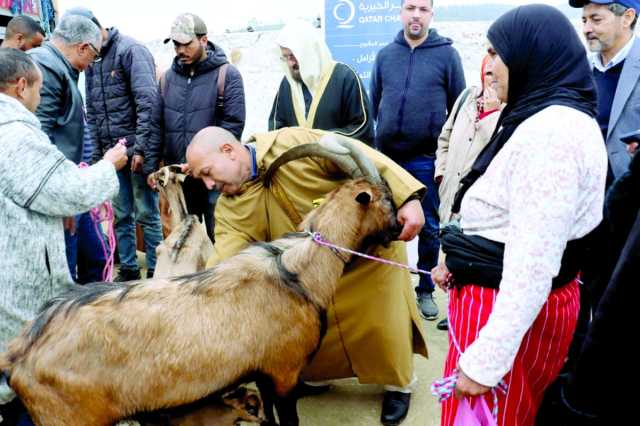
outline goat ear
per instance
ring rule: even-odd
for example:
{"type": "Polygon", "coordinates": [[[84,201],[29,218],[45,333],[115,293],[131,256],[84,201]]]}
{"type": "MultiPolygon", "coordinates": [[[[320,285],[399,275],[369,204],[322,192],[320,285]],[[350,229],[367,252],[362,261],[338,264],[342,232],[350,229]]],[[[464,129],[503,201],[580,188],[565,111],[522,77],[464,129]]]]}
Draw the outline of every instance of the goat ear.
{"type": "Polygon", "coordinates": [[[370,203],[371,199],[371,195],[370,193],[365,191],[366,192],[360,192],[355,198],[357,202],[363,205],[367,205],[370,203]]]}

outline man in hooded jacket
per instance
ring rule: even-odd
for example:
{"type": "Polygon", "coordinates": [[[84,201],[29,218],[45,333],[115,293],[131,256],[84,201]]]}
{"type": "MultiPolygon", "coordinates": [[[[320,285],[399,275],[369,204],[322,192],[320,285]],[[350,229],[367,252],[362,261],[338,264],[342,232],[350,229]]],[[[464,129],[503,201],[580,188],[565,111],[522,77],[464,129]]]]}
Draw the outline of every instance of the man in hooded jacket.
{"type": "Polygon", "coordinates": [[[305,21],[299,20],[291,23],[282,30],[277,41],[279,47],[277,51],[282,63],[285,74],[275,98],[269,119],[268,130],[275,130],[285,127],[302,127],[327,130],[363,141],[369,145],[373,143],[373,122],[371,116],[368,97],[360,79],[355,71],[345,64],[334,61],[326,44],[315,28],[305,21]]]}
{"type": "MultiPolygon", "coordinates": [[[[440,132],[459,95],[465,87],[464,74],[459,54],[452,46],[452,41],[439,35],[435,29],[428,29],[433,15],[433,0],[403,0],[400,17],[404,27],[392,42],[378,53],[372,72],[370,91],[374,117],[377,121],[376,136],[376,147],[403,167],[428,188],[422,203],[426,221],[419,237],[419,250],[418,268],[429,270],[437,264],[439,247],[438,236],[439,221],[438,212],[439,204],[438,191],[434,178],[437,143],[440,132]]],[[[421,275],[417,293],[420,310],[425,318],[432,320],[438,316],[438,309],[432,297],[434,286],[430,276],[421,275]]]]}
{"type": "MultiPolygon", "coordinates": [[[[167,164],[186,163],[186,150],[194,135],[203,128],[216,125],[232,133],[235,137],[240,138],[244,129],[246,112],[243,83],[239,71],[228,63],[226,55],[221,48],[208,41],[206,24],[197,15],[186,13],[177,17],[173,23],[170,36],[164,42],[172,41],[177,55],[171,67],[160,79],[158,100],[154,106],[151,122],[152,130],[151,140],[145,149],[143,174],[148,175],[158,169],[160,160],[167,164]],[[223,99],[219,99],[218,80],[220,72],[224,72],[224,88],[223,99]]],[[[204,219],[208,234],[213,241],[213,214],[217,192],[208,191],[201,181],[188,178],[182,183],[188,212],[204,219]]],[[[153,187],[153,181],[148,183],[153,187]]]]}

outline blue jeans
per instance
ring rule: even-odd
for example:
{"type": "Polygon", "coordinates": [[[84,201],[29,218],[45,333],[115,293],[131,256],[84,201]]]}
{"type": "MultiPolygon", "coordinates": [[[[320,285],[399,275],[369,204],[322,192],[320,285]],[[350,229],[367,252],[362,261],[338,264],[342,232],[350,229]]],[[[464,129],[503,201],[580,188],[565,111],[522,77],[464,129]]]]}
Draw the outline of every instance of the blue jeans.
{"type": "MultiPolygon", "coordinates": [[[[422,155],[403,161],[396,162],[406,170],[424,185],[426,186],[427,192],[421,203],[425,218],[425,224],[419,234],[418,251],[418,268],[429,271],[437,265],[439,250],[439,217],[438,213],[439,207],[439,198],[437,185],[434,180],[435,168],[435,156],[422,155]]],[[[420,274],[419,284],[416,290],[417,294],[426,293],[430,293],[434,291],[434,284],[429,275],[420,274]]]]}
{"type": "Polygon", "coordinates": [[[160,218],[158,195],[148,186],[144,177],[140,174],[131,172],[129,164],[117,173],[120,185],[119,193],[113,203],[115,218],[115,230],[121,269],[134,270],[138,269],[136,250],[136,236],[135,223],[139,223],[142,227],[147,266],[149,270],[155,269],[156,261],[156,248],[163,239],[160,218]]]}
{"type": "Polygon", "coordinates": [[[76,225],[76,231],[74,235],[65,230],[65,237],[67,260],[70,273],[74,281],[80,284],[103,281],[102,274],[106,261],[106,257],[94,225],[89,213],[88,212],[79,215],[75,217],[76,225]]]}

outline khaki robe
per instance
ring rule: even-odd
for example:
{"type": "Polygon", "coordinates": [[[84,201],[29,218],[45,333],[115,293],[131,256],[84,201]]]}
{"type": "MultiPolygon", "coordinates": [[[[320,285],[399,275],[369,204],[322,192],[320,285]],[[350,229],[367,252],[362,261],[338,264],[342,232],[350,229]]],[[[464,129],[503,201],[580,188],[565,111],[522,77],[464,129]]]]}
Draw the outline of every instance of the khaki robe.
{"type": "MultiPolygon", "coordinates": [[[[318,352],[303,372],[303,378],[312,381],[353,377],[358,377],[361,383],[369,383],[405,386],[411,382],[413,375],[413,352],[427,357],[425,338],[417,310],[409,273],[405,270],[358,258],[345,271],[338,285],[336,294],[327,310],[328,328],[318,352]]],[[[343,182],[344,178],[330,161],[317,158],[306,158],[287,163],[276,172],[272,188],[264,188],[260,177],[244,185],[240,195],[220,197],[217,204],[214,253],[206,266],[211,267],[222,260],[233,255],[254,241],[270,241],[297,229],[290,215],[302,217],[313,208],[313,201],[321,198],[343,182]],[[294,211],[287,214],[272,191],[284,190],[294,211]]],[[[279,156],[291,147],[306,143],[315,143],[326,131],[299,128],[287,128],[255,136],[259,176],[279,156]]],[[[391,187],[396,205],[401,206],[414,192],[422,193],[425,187],[391,160],[360,142],[351,140],[371,158],[391,187]]],[[[389,248],[377,247],[375,255],[401,262],[407,263],[405,242],[393,242],[389,248]]]]}

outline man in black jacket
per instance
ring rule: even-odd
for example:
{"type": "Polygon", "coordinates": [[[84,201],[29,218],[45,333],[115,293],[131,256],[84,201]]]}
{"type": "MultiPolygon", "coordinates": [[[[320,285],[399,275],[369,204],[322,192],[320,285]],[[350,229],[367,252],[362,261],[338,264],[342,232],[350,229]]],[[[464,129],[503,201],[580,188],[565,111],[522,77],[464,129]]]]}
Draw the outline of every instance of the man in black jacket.
{"type": "Polygon", "coordinates": [[[115,216],[115,226],[120,262],[120,272],[114,281],[128,281],[141,278],[136,253],[136,221],[142,226],[147,266],[147,277],[153,277],[156,260],[155,250],[163,239],[158,202],[158,194],[148,187],[142,173],[142,165],[144,161],[144,147],[150,140],[150,122],[153,103],[157,97],[157,88],[154,59],[148,49],[137,41],[120,33],[115,27],[104,29],[89,9],[76,7],[66,13],[87,16],[100,28],[102,37],[101,60],[94,63],[86,71],[87,118],[94,148],[91,163],[99,161],[107,150],[116,145],[121,138],[125,140],[130,161],[129,165],[118,172],[120,190],[113,204],[115,216]]]}
{"type": "MultiPolygon", "coordinates": [[[[172,41],[177,55],[170,69],[161,77],[158,100],[154,105],[152,121],[152,138],[146,149],[145,162],[143,166],[144,174],[148,175],[157,169],[161,160],[167,164],[186,163],[186,150],[194,135],[204,127],[215,126],[224,128],[240,139],[245,123],[245,104],[243,83],[239,71],[228,63],[226,56],[221,48],[208,41],[206,24],[198,16],[191,14],[184,14],[177,17],[173,24],[170,37],[166,39],[165,43],[172,41]]],[[[182,185],[189,213],[204,219],[208,234],[213,241],[213,213],[217,193],[208,191],[201,181],[188,177],[182,185]]],[[[148,183],[153,187],[153,181],[148,183]]]]}

